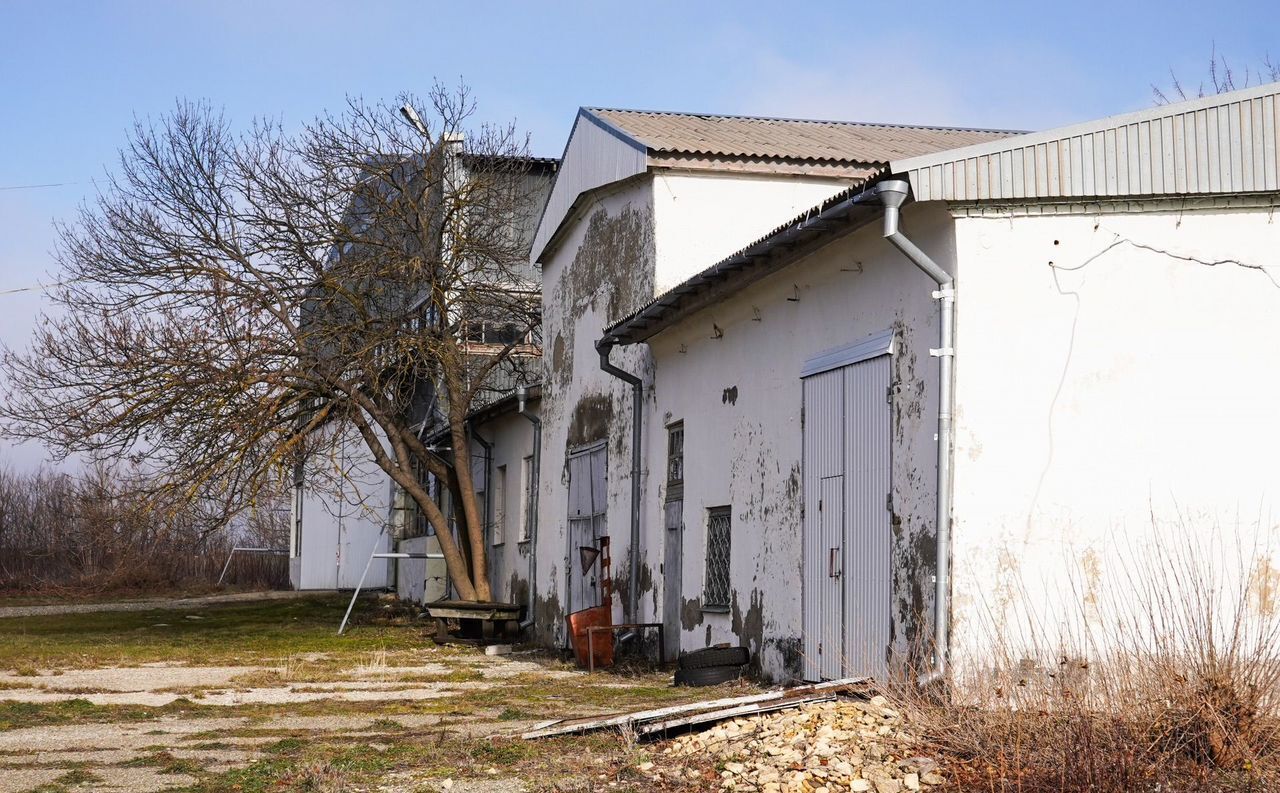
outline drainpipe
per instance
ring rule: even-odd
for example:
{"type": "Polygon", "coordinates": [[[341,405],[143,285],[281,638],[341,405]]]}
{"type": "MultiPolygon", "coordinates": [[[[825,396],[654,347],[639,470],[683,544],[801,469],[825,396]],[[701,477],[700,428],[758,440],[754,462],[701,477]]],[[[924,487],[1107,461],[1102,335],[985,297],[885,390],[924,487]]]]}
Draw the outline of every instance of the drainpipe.
{"type": "Polygon", "coordinates": [[[879,183],[876,190],[884,206],[884,237],[919,268],[934,280],[938,287],[931,295],[940,302],[940,347],[929,352],[939,359],[939,390],[937,456],[936,573],[934,637],[935,641],[933,669],[919,679],[919,684],[926,685],[941,680],[946,674],[949,643],[950,595],[952,418],[951,414],[954,384],[954,341],[955,295],[953,277],[919,248],[899,230],[900,208],[909,196],[909,184],[902,180],[892,180],[879,183]]]}
{"type": "MultiPolygon", "coordinates": [[[[484,508],[484,525],[486,530],[482,534],[487,542],[490,538],[489,530],[492,513],[492,490],[493,444],[487,441],[477,433],[474,424],[469,422],[470,432],[471,437],[483,448],[485,456],[485,466],[484,479],[485,485],[483,510],[484,508]]],[[[489,553],[485,553],[486,563],[489,557],[489,553]]],[[[486,576],[490,572],[486,570],[486,576]]]]}
{"type": "Polygon", "coordinates": [[[600,366],[603,371],[631,384],[633,393],[632,408],[631,480],[630,555],[628,597],[626,608],[626,622],[638,622],[639,580],[641,438],[641,419],[643,400],[643,385],[639,377],[610,363],[609,358],[611,351],[617,343],[615,339],[604,337],[595,344],[600,357],[600,366]]]}
{"type": "Polygon", "coordinates": [[[528,507],[529,511],[528,584],[528,603],[526,619],[520,623],[520,630],[526,630],[535,623],[534,612],[536,601],[536,562],[541,453],[542,427],[539,417],[527,411],[526,405],[528,390],[526,386],[520,385],[516,390],[518,405],[518,413],[529,421],[533,427],[533,450],[531,468],[530,497],[528,507]]]}

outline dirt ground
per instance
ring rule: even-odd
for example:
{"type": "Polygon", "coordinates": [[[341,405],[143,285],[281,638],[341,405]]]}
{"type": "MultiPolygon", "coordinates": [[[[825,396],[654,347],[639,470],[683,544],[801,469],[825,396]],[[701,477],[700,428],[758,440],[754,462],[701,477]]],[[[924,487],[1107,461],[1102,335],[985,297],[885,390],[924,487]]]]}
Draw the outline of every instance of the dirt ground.
{"type": "Polygon", "coordinates": [[[160,610],[35,615],[0,619],[0,793],[89,791],[433,791],[646,790],[652,787],[633,770],[648,751],[618,733],[530,742],[518,738],[531,724],[545,719],[622,711],[736,692],[743,688],[687,690],[670,688],[670,674],[645,670],[590,675],[534,650],[493,657],[471,648],[434,646],[412,613],[372,598],[358,605],[356,627],[340,638],[334,631],[344,605],[340,597],[319,597],[194,604],[160,610]]]}

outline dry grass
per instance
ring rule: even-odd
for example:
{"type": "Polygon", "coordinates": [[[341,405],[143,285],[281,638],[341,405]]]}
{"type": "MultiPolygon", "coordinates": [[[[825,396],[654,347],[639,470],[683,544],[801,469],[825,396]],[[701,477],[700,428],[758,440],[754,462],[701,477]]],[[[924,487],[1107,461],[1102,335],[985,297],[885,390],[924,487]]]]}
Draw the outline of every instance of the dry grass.
{"type": "Polygon", "coordinates": [[[1122,563],[1124,586],[1073,601],[1087,604],[1078,614],[1029,619],[1015,631],[993,633],[984,661],[955,671],[947,689],[923,693],[908,685],[895,686],[892,693],[911,702],[922,732],[948,768],[953,789],[1017,793],[1111,791],[1280,791],[1280,613],[1259,605],[1256,582],[1261,568],[1270,569],[1268,553],[1241,554],[1238,568],[1224,573],[1220,559],[1191,543],[1145,549],[1138,562],[1122,563]]]}

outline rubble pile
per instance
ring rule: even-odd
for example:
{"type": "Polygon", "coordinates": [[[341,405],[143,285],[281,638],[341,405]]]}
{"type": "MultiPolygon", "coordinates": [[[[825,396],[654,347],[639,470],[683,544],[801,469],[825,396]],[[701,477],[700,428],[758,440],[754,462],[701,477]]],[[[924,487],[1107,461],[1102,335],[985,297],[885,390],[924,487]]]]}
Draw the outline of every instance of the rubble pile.
{"type": "Polygon", "coordinates": [[[839,701],[807,704],[791,710],[734,719],[704,732],[689,734],[676,739],[659,754],[657,764],[643,763],[640,770],[653,777],[679,778],[693,772],[682,765],[714,757],[720,770],[721,789],[769,793],[863,791],[874,793],[898,793],[923,790],[944,783],[935,761],[915,755],[916,741],[906,730],[903,715],[889,706],[885,697],[877,696],[867,701],[839,701]]]}

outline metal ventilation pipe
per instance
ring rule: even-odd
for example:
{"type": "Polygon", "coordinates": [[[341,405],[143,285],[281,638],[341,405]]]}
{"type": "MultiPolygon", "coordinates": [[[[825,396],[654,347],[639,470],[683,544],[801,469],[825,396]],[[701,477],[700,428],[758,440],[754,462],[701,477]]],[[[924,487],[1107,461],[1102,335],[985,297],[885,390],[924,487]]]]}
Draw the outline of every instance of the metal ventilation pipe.
{"type": "Polygon", "coordinates": [[[536,601],[536,566],[539,492],[540,486],[540,477],[542,425],[539,417],[527,411],[528,388],[521,384],[516,390],[518,413],[528,420],[533,426],[533,449],[529,504],[529,514],[528,610],[526,618],[520,625],[521,631],[530,627],[535,623],[534,612],[536,601]]]}
{"type": "Polygon", "coordinates": [[[611,351],[616,344],[616,340],[606,337],[599,340],[596,344],[602,370],[632,385],[632,414],[631,477],[630,554],[628,596],[626,606],[626,622],[638,622],[640,531],[640,492],[643,385],[639,377],[612,364],[609,359],[611,351]]]}
{"type": "Polygon", "coordinates": [[[939,358],[939,395],[937,441],[936,585],[935,590],[934,662],[932,670],[920,678],[921,686],[943,679],[946,672],[949,642],[950,595],[952,418],[955,349],[954,344],[955,296],[953,277],[919,248],[899,230],[900,209],[909,196],[909,184],[902,180],[891,180],[879,183],[876,190],[884,207],[884,237],[918,267],[933,279],[939,288],[931,293],[940,303],[940,348],[930,350],[930,354],[939,358]]]}

